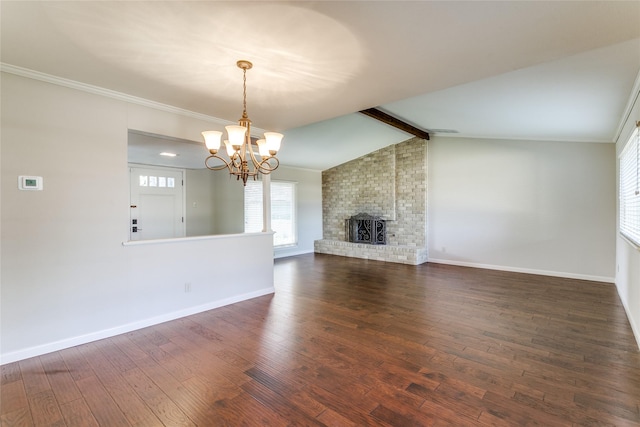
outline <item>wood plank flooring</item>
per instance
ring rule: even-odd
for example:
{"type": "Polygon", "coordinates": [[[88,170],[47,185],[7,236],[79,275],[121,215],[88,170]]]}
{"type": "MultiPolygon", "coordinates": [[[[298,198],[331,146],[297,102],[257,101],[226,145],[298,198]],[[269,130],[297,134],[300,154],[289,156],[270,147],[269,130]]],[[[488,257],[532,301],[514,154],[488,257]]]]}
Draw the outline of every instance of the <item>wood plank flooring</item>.
{"type": "Polygon", "coordinates": [[[312,254],[276,260],[275,270],[276,295],[266,296],[96,342],[2,366],[0,417],[2,426],[543,426],[640,426],[640,354],[614,285],[601,283],[431,264],[411,266],[323,255],[312,254]]]}

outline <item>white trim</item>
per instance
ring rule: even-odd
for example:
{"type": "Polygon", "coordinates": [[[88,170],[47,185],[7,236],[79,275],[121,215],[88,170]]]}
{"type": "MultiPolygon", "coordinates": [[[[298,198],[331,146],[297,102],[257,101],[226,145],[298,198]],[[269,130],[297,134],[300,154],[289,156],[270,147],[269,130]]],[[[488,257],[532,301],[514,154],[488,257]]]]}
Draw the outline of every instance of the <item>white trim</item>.
{"type": "MultiPolygon", "coordinates": [[[[159,110],[179,115],[190,117],[224,126],[238,123],[236,123],[188,110],[131,95],[68,79],[59,77],[17,66],[0,62],[0,71],[12,74],[69,88],[93,94],[159,110]]],[[[252,126],[252,133],[262,134],[265,130],[252,126]]]]}
{"type": "Polygon", "coordinates": [[[171,243],[192,242],[190,241],[207,240],[220,239],[249,237],[261,234],[273,234],[273,232],[257,232],[253,233],[224,234],[216,235],[211,235],[197,236],[178,238],[157,239],[151,240],[129,241],[122,242],[122,246],[132,246],[147,245],[171,243]]]}
{"type": "Polygon", "coordinates": [[[142,168],[146,169],[163,170],[170,170],[174,171],[176,170],[181,171],[186,174],[187,169],[178,167],[165,166],[161,165],[150,165],[138,163],[128,163],[128,167],[131,168],[142,168]]]}
{"type": "Polygon", "coordinates": [[[627,122],[640,95],[640,70],[637,75],[630,95],[619,123],[615,134],[614,141],[618,142],[620,138],[625,125],[627,122]]]}
{"type": "MultiPolygon", "coordinates": [[[[630,325],[639,350],[640,350],[640,328],[635,324],[634,319],[631,312],[628,307],[623,298],[619,298],[624,308],[628,321],[630,325]]],[[[618,296],[619,294],[619,289],[616,282],[616,288],[618,296]]]]}
{"type": "Polygon", "coordinates": [[[95,341],[115,336],[158,324],[196,314],[228,305],[258,297],[275,293],[275,287],[271,287],[219,300],[173,312],[161,315],[147,319],[84,335],[70,338],[13,352],[0,355],[0,365],[6,364],[84,344],[95,341]]]}
{"type": "MultiPolygon", "coordinates": [[[[316,172],[321,172],[325,169],[317,169],[305,167],[291,166],[282,164],[282,166],[286,167],[287,169],[303,171],[316,172]]],[[[283,181],[279,179],[277,179],[280,181],[283,181]]],[[[296,182],[298,181],[294,181],[292,182],[296,182]]],[[[287,131],[282,131],[285,132],[287,131]]]]}
{"type": "Polygon", "coordinates": [[[263,225],[262,232],[273,232],[272,226],[271,203],[271,178],[270,174],[263,174],[261,181],[262,181],[262,211],[263,225]]]}
{"type": "Polygon", "coordinates": [[[292,256],[302,255],[311,253],[315,253],[313,249],[305,250],[287,251],[285,247],[282,247],[282,249],[278,250],[278,248],[274,248],[274,259],[284,258],[292,256]]]}
{"type": "Polygon", "coordinates": [[[563,272],[513,267],[501,266],[476,263],[429,258],[427,262],[430,263],[444,264],[451,265],[484,269],[504,271],[531,274],[564,278],[584,280],[602,282],[614,284],[615,282],[615,278],[611,277],[587,275],[563,272]]]}
{"type": "Polygon", "coordinates": [[[492,140],[503,141],[501,140],[514,141],[537,142],[561,142],[600,144],[612,144],[615,142],[611,140],[591,139],[575,139],[553,138],[536,137],[536,139],[532,139],[531,137],[523,137],[515,135],[497,135],[493,136],[489,135],[459,134],[436,134],[431,136],[431,141],[435,138],[446,138],[469,139],[492,140]]]}
{"type": "Polygon", "coordinates": [[[631,239],[624,234],[618,229],[618,236],[623,240],[636,251],[640,251],[640,246],[631,239]]]}

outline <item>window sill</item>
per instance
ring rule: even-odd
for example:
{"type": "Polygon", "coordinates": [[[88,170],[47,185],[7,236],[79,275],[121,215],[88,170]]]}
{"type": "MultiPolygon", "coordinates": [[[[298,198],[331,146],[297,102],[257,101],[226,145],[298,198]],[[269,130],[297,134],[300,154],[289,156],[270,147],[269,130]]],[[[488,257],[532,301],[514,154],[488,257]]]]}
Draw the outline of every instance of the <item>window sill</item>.
{"type": "Polygon", "coordinates": [[[640,252],[640,245],[639,245],[631,239],[624,234],[620,232],[618,232],[619,236],[631,246],[635,250],[640,252]]]}

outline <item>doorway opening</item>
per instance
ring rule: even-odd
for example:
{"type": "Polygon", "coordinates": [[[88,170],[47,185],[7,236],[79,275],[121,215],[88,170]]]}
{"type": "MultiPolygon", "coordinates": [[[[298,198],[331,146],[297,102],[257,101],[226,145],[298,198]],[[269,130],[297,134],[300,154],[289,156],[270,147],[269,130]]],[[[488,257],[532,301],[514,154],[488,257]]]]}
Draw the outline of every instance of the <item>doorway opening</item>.
{"type": "Polygon", "coordinates": [[[130,241],[185,237],[184,210],[185,206],[184,195],[184,170],[156,167],[130,166],[130,241]]]}

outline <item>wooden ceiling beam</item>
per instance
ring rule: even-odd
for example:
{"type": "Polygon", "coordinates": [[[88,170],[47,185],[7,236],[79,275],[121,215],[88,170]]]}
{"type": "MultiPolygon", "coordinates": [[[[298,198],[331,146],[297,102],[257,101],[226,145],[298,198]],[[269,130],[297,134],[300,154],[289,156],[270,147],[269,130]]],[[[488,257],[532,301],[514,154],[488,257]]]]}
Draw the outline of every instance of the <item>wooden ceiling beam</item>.
{"type": "Polygon", "coordinates": [[[429,133],[405,122],[382,111],[376,108],[368,108],[370,109],[361,110],[360,113],[361,113],[403,131],[423,139],[428,140],[430,139],[429,133]]]}

